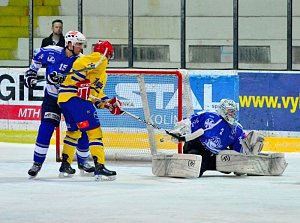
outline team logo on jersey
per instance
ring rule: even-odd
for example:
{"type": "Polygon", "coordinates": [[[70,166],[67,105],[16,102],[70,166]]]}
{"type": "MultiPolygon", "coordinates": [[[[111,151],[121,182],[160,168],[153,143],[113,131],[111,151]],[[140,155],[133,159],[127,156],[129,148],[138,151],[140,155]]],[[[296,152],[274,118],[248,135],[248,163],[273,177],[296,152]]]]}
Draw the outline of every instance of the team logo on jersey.
{"type": "Polygon", "coordinates": [[[209,118],[205,120],[204,124],[205,128],[211,128],[215,123],[215,121],[211,118],[209,118]]]}
{"type": "Polygon", "coordinates": [[[222,140],[218,137],[213,137],[209,139],[208,139],[204,142],[202,143],[204,144],[209,148],[215,150],[213,149],[217,149],[222,148],[221,141],[222,140]]]}
{"type": "Polygon", "coordinates": [[[196,120],[195,118],[191,124],[192,127],[195,127],[193,126],[199,123],[199,119],[197,117],[196,120]]]}
{"type": "Polygon", "coordinates": [[[54,56],[49,55],[47,59],[48,62],[54,64],[55,63],[55,59],[54,56]]]}
{"type": "Polygon", "coordinates": [[[95,64],[93,63],[88,63],[90,64],[86,64],[92,69],[96,68],[95,67],[95,64]]]}
{"type": "Polygon", "coordinates": [[[96,78],[94,82],[92,84],[96,87],[94,88],[101,89],[103,88],[103,84],[100,80],[99,82],[99,78],[96,78]]]}

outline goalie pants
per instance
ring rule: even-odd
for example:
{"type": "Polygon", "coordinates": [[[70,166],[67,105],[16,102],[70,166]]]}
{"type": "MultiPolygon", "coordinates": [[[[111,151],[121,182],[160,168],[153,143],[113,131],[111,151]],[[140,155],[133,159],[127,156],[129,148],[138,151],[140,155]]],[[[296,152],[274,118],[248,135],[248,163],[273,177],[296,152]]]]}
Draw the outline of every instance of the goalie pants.
{"type": "Polygon", "coordinates": [[[196,139],[191,141],[185,142],[183,149],[183,153],[186,154],[191,154],[200,155],[202,156],[202,160],[200,172],[199,177],[201,177],[205,171],[210,170],[216,170],[216,154],[211,153],[210,151],[206,149],[198,139],[196,139]]]}

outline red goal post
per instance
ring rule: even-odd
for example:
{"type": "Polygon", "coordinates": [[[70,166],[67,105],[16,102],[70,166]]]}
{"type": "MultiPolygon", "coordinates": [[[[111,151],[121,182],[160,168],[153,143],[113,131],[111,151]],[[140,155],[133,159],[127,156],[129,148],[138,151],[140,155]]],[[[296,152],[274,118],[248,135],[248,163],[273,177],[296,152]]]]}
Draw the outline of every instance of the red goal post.
{"type": "MultiPolygon", "coordinates": [[[[190,91],[188,79],[181,70],[165,70],[143,69],[107,69],[108,78],[104,91],[107,96],[111,98],[116,96],[121,100],[123,108],[129,112],[164,129],[171,129],[177,121],[181,121],[184,115],[188,115],[192,111],[188,111],[187,106],[183,106],[183,97],[186,105],[191,104],[191,97],[186,97],[190,91]]],[[[116,116],[111,115],[107,109],[98,109],[98,115],[103,133],[103,139],[105,151],[107,159],[118,160],[126,160],[130,159],[145,160],[151,160],[151,154],[162,153],[182,153],[182,145],[171,142],[170,137],[163,132],[141,122],[126,115],[116,116]]],[[[59,134],[56,145],[57,159],[60,155],[61,145],[62,138],[64,134],[59,134]]],[[[65,132],[65,127],[61,127],[61,132],[65,132]]]]}

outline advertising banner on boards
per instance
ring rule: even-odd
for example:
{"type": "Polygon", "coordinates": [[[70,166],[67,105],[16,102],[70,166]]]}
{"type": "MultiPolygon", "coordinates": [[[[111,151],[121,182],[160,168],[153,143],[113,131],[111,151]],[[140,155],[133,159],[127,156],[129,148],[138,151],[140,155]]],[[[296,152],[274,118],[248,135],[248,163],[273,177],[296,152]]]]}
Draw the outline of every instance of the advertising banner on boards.
{"type": "Polygon", "coordinates": [[[247,129],[263,130],[278,131],[300,131],[300,77],[299,73],[293,72],[244,72],[240,71],[239,74],[240,83],[239,96],[240,116],[244,128],[247,129]]]}
{"type": "Polygon", "coordinates": [[[195,112],[202,111],[215,111],[216,107],[222,98],[229,98],[234,100],[234,101],[238,102],[239,80],[236,71],[225,71],[227,70],[221,71],[222,70],[216,71],[217,70],[211,71],[209,70],[205,71],[188,71],[192,92],[194,108],[195,112]]]}

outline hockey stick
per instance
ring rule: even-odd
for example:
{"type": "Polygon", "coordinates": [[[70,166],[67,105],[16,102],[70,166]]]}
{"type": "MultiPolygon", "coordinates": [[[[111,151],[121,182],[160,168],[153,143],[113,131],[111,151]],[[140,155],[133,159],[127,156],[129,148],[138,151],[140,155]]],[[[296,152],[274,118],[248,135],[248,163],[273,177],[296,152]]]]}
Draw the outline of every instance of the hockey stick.
{"type": "MultiPolygon", "coordinates": [[[[156,125],[155,124],[145,120],[123,109],[122,108],[123,113],[121,114],[126,114],[126,115],[135,119],[158,130],[162,130],[167,134],[175,138],[180,142],[190,141],[204,134],[204,132],[213,128],[217,125],[223,120],[221,119],[219,120],[215,123],[209,127],[205,129],[199,129],[196,131],[190,134],[182,135],[179,133],[173,133],[156,125]]],[[[90,97],[96,100],[100,101],[104,102],[98,98],[94,96],[90,95],[90,97]]],[[[165,139],[161,139],[161,142],[165,141],[163,140],[165,139]]]]}
{"type": "MultiPolygon", "coordinates": [[[[137,116],[129,112],[124,110],[124,109],[121,110],[123,111],[122,115],[124,114],[128,115],[128,116],[133,118],[148,125],[153,127],[154,128],[158,130],[164,130],[166,134],[167,134],[175,138],[180,141],[185,141],[185,137],[172,133],[167,130],[163,129],[160,127],[137,116]]],[[[95,100],[103,102],[102,100],[92,95],[90,95],[90,99],[91,98],[95,100]]]]}
{"type": "MultiPolygon", "coordinates": [[[[90,66],[91,67],[87,67],[82,69],[77,70],[73,70],[69,72],[61,74],[63,76],[67,76],[74,73],[89,71],[89,70],[96,69],[103,61],[105,56],[106,56],[108,49],[107,47],[104,53],[100,59],[96,64],[91,63],[90,66]]],[[[37,79],[37,83],[41,82],[46,81],[46,78],[38,80],[37,79]]]]}
{"type": "Polygon", "coordinates": [[[158,130],[162,130],[166,132],[165,133],[175,138],[179,141],[186,141],[184,136],[182,136],[178,134],[171,133],[170,131],[163,129],[160,127],[137,116],[127,111],[123,110],[123,114],[125,114],[135,119],[148,125],[153,127],[154,128],[158,130]]]}
{"type": "MultiPolygon", "coordinates": [[[[201,128],[192,133],[184,135],[180,135],[180,138],[184,138],[185,139],[180,141],[190,141],[195,139],[199,137],[205,133],[205,131],[207,131],[214,128],[217,125],[223,120],[221,119],[219,120],[215,123],[209,127],[205,129],[203,129],[201,128]]],[[[162,138],[160,140],[161,142],[165,142],[163,141],[166,139],[162,138]]],[[[181,134],[179,133],[171,133],[174,135],[181,134]]],[[[170,140],[169,138],[168,140],[170,140]]]]}

